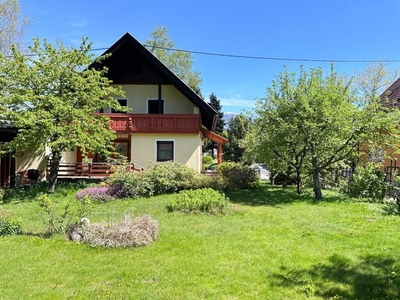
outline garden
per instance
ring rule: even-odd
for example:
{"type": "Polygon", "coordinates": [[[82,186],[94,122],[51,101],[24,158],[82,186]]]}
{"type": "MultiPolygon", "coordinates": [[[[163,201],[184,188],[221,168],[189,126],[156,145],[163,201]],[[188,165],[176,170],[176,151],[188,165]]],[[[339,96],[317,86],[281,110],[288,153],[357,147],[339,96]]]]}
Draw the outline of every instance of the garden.
{"type": "Polygon", "coordinates": [[[180,165],[160,165],[155,171],[159,181],[149,180],[153,174],[118,172],[103,185],[83,183],[61,183],[53,194],[45,193],[47,187],[39,185],[29,189],[16,189],[5,192],[0,210],[2,236],[0,240],[1,298],[8,299],[255,299],[395,299],[400,297],[400,256],[397,250],[400,246],[399,218],[396,207],[384,200],[374,201],[369,198],[355,198],[332,189],[324,191],[324,199],[315,201],[312,189],[306,189],[299,195],[291,185],[285,189],[255,180],[245,181],[250,185],[237,188],[227,186],[226,177],[236,175],[229,182],[245,182],[239,175],[248,172],[232,165],[221,171],[226,176],[197,177],[180,165]],[[81,228],[82,240],[73,242],[67,228],[81,228]],[[121,242],[118,235],[129,236],[133,244],[121,242]],[[111,196],[107,189],[116,192],[111,196]],[[197,188],[190,189],[189,184],[197,188]]]}

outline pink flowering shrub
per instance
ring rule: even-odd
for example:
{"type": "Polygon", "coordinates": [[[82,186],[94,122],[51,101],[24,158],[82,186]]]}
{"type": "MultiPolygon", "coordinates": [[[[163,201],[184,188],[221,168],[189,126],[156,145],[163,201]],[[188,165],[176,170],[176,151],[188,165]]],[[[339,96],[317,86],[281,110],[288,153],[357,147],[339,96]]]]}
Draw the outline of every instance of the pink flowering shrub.
{"type": "Polygon", "coordinates": [[[114,199],[109,193],[109,188],[105,186],[103,187],[89,187],[81,190],[76,193],[75,198],[78,200],[82,200],[87,196],[92,200],[102,202],[107,202],[113,199],[114,199]]]}

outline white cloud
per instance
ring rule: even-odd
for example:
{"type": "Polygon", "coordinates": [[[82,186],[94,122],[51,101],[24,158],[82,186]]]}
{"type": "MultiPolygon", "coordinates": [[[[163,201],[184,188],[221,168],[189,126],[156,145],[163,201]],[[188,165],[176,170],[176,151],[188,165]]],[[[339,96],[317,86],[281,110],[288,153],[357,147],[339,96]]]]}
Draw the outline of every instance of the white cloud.
{"type": "Polygon", "coordinates": [[[87,27],[89,22],[86,20],[79,20],[75,18],[74,18],[68,21],[68,23],[69,27],[76,28],[85,28],[87,27]]]}
{"type": "Polygon", "coordinates": [[[229,97],[231,98],[221,98],[219,99],[222,106],[231,107],[250,108],[254,107],[255,101],[254,99],[252,100],[245,99],[233,97],[229,97]]]}

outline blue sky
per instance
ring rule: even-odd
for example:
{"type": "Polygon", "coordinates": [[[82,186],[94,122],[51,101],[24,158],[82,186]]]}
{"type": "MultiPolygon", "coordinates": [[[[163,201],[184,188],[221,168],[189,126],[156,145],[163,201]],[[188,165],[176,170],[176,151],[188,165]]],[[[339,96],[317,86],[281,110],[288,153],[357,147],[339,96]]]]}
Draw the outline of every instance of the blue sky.
{"type": "MultiPolygon", "coordinates": [[[[128,31],[143,44],[149,38],[150,34],[158,25],[167,27],[170,36],[174,42],[176,48],[188,50],[237,55],[285,58],[299,58],[327,60],[363,60],[400,59],[400,44],[397,14],[400,10],[400,0],[330,0],[283,0],[277,1],[263,0],[231,1],[225,0],[179,1],[131,0],[79,0],[58,1],[50,0],[20,0],[21,11],[33,19],[27,30],[27,38],[39,37],[54,41],[58,39],[70,46],[78,46],[81,37],[88,37],[94,48],[102,48],[110,46],[128,31]]],[[[249,110],[253,107],[255,99],[264,97],[266,89],[275,77],[286,65],[290,71],[298,72],[300,64],[304,64],[306,68],[322,66],[328,72],[330,63],[245,59],[193,54],[194,69],[200,72],[203,80],[201,87],[202,94],[207,100],[210,93],[214,92],[221,101],[224,112],[239,112],[243,109],[249,110]]],[[[339,72],[353,75],[355,70],[362,70],[367,63],[334,63],[339,72]]],[[[400,62],[391,63],[391,67],[400,68],[400,62]]]]}

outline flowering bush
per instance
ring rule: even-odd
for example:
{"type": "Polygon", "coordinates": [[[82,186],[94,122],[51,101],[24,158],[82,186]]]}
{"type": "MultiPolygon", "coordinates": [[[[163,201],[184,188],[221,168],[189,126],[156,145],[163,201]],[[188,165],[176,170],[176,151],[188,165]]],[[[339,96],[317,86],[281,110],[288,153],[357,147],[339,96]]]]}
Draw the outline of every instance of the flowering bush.
{"type": "Polygon", "coordinates": [[[113,199],[109,192],[109,188],[105,186],[100,186],[102,187],[89,187],[79,191],[76,193],[75,198],[79,200],[82,200],[87,196],[92,200],[103,202],[107,202],[113,199]]]}

